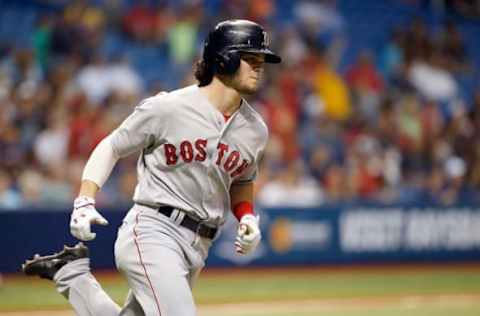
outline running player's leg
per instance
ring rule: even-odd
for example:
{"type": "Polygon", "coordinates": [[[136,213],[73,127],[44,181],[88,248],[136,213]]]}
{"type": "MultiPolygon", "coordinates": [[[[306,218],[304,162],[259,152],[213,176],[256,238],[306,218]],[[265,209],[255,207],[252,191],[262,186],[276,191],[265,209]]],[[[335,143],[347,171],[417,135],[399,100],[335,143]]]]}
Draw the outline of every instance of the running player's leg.
{"type": "Polygon", "coordinates": [[[58,291],[67,298],[78,316],[118,316],[121,308],[108,296],[94,277],[90,272],[89,263],[89,258],[84,258],[73,261],[63,267],[55,274],[54,279],[58,291]]]}
{"type": "Polygon", "coordinates": [[[124,306],[122,308],[119,315],[122,316],[143,316],[145,315],[143,311],[143,309],[138,301],[134,295],[132,290],[130,290],[127,295],[124,306]]]}
{"type": "Polygon", "coordinates": [[[117,316],[119,312],[120,308],[103,290],[97,281],[90,272],[88,253],[88,248],[81,243],[73,247],[66,247],[60,252],[50,255],[45,256],[35,255],[33,259],[26,261],[22,266],[22,270],[28,275],[37,276],[54,281],[59,292],[69,300],[77,315],[82,316],[117,316]]]}
{"type": "Polygon", "coordinates": [[[146,245],[140,245],[140,252],[142,252],[142,261],[139,265],[131,266],[129,270],[123,271],[128,281],[129,286],[143,309],[146,316],[195,316],[195,311],[194,300],[188,282],[186,272],[176,268],[170,264],[182,263],[175,258],[179,257],[175,251],[167,247],[159,246],[155,247],[155,256],[160,255],[166,261],[152,261],[147,249],[150,247],[146,245]]]}
{"type": "Polygon", "coordinates": [[[146,212],[132,210],[132,214],[127,215],[126,223],[120,229],[115,247],[116,260],[119,270],[126,276],[128,284],[136,299],[140,304],[146,316],[195,316],[195,307],[193,297],[189,283],[189,265],[177,241],[165,232],[159,219],[160,215],[154,211],[146,212]]]}

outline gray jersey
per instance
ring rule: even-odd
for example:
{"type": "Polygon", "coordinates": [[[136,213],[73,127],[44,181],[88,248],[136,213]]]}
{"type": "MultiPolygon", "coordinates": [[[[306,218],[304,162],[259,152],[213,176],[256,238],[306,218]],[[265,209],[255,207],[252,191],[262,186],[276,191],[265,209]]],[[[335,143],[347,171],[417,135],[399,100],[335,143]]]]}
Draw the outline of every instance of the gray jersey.
{"type": "Polygon", "coordinates": [[[253,181],[268,138],[268,130],[260,115],[244,100],[236,112],[226,122],[222,113],[217,110],[200,91],[197,86],[190,86],[169,93],[157,95],[146,99],[139,104],[134,111],[112,134],[111,141],[115,152],[122,157],[137,151],[141,151],[138,163],[138,181],[133,200],[138,203],[154,206],[169,205],[184,210],[192,215],[215,225],[220,225],[231,208],[229,191],[232,183],[253,181]]]}

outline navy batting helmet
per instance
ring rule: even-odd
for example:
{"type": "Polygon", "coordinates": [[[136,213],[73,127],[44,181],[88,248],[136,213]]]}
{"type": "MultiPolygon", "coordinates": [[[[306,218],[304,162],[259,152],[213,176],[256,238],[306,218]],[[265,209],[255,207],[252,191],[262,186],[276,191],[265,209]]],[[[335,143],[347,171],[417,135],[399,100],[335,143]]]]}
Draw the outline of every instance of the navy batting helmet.
{"type": "Polygon", "coordinates": [[[265,55],[265,62],[270,63],[281,63],[281,58],[269,49],[269,41],[268,36],[262,26],[254,22],[246,20],[227,20],[216,25],[213,31],[210,32],[205,42],[203,58],[206,63],[214,67],[216,72],[222,74],[232,74],[236,72],[240,64],[240,52],[260,53],[265,55]]]}

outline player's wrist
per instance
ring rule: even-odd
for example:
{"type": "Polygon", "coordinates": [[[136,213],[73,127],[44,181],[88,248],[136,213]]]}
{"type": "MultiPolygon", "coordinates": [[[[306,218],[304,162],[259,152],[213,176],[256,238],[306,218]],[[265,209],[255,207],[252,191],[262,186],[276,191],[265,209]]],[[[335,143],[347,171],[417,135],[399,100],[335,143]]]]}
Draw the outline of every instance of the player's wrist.
{"type": "Polygon", "coordinates": [[[79,195],[74,201],[74,209],[77,209],[82,207],[91,206],[95,206],[95,199],[92,197],[84,195],[79,195]]]}
{"type": "Polygon", "coordinates": [[[255,217],[255,214],[252,203],[248,201],[244,201],[237,203],[233,208],[232,212],[239,222],[243,219],[242,218],[248,215],[255,217]]]}
{"type": "Polygon", "coordinates": [[[245,215],[241,218],[240,222],[253,222],[257,224],[258,224],[258,219],[256,215],[251,214],[247,214],[245,215]]]}

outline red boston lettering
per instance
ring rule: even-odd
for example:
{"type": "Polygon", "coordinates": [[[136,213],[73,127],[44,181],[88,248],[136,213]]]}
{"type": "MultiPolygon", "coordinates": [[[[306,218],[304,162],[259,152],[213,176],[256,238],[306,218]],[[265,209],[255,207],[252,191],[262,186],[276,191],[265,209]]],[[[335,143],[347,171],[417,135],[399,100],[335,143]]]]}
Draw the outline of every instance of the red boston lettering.
{"type": "Polygon", "coordinates": [[[167,165],[173,165],[177,163],[178,158],[176,154],[176,147],[172,144],[167,144],[164,144],[164,148],[166,160],[167,165]]]}
{"type": "Polygon", "coordinates": [[[192,144],[188,141],[183,141],[180,146],[180,154],[182,158],[185,162],[191,162],[193,158],[193,148],[192,144]]]}
{"type": "Polygon", "coordinates": [[[194,159],[197,161],[203,161],[206,159],[207,155],[206,150],[207,140],[205,139],[199,139],[195,141],[195,148],[198,152],[194,159]]]}
{"type": "Polygon", "coordinates": [[[216,162],[217,165],[220,165],[221,162],[225,153],[228,152],[228,145],[221,143],[219,143],[217,147],[218,151],[218,158],[216,162]]]}
{"type": "MultiPolygon", "coordinates": [[[[177,147],[174,145],[169,143],[163,144],[164,148],[166,163],[168,165],[176,165],[180,159],[186,163],[191,163],[193,160],[201,162],[207,160],[207,139],[197,139],[193,142],[186,140],[182,141],[179,146],[179,151],[177,154],[177,147]]],[[[217,147],[217,156],[216,165],[221,166],[224,171],[232,177],[235,177],[243,173],[245,169],[249,166],[249,162],[241,157],[241,153],[236,149],[229,153],[229,145],[220,142],[217,147]]]]}
{"type": "Polygon", "coordinates": [[[249,165],[249,163],[248,161],[244,159],[242,162],[242,163],[231,175],[232,178],[237,176],[241,174],[249,165]]]}
{"type": "Polygon", "coordinates": [[[236,167],[238,163],[240,158],[240,154],[239,152],[235,150],[229,155],[224,165],[225,170],[226,172],[230,172],[232,169],[236,167]]]}

